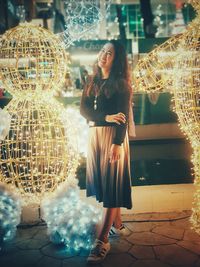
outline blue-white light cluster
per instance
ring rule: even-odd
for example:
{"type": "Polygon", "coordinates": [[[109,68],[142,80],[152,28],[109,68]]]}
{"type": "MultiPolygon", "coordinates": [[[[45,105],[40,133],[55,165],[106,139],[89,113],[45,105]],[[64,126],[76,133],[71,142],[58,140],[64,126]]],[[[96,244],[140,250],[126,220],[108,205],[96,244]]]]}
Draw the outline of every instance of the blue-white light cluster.
{"type": "Polygon", "coordinates": [[[100,221],[101,217],[101,210],[83,201],[79,196],[80,190],[77,184],[77,180],[73,178],[68,178],[64,183],[60,184],[56,191],[52,193],[51,197],[46,197],[43,201],[41,205],[44,220],[47,222],[48,229],[48,233],[52,242],[55,244],[64,244],[69,252],[78,251],[81,249],[88,250],[90,249],[95,237],[96,224],[100,221]]]}
{"type": "Polygon", "coordinates": [[[12,239],[15,235],[16,231],[16,226],[20,223],[21,209],[21,204],[22,206],[20,195],[15,191],[17,190],[7,185],[0,182],[0,248],[1,250],[3,244],[8,241],[12,239]]]}

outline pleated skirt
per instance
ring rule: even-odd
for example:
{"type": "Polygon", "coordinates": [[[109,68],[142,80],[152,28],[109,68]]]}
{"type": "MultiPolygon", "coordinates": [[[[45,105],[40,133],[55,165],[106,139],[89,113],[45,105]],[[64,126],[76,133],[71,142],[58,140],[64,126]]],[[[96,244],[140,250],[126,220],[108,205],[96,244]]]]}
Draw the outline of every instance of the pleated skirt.
{"type": "Polygon", "coordinates": [[[132,209],[131,190],[130,160],[129,145],[128,134],[126,134],[123,144],[121,145],[120,158],[118,161],[111,163],[109,161],[110,151],[114,136],[116,131],[115,127],[109,126],[103,127],[91,127],[89,130],[89,137],[87,158],[86,177],[86,186],[87,196],[96,196],[96,200],[103,203],[103,206],[107,208],[124,207],[128,209],[132,209]]]}

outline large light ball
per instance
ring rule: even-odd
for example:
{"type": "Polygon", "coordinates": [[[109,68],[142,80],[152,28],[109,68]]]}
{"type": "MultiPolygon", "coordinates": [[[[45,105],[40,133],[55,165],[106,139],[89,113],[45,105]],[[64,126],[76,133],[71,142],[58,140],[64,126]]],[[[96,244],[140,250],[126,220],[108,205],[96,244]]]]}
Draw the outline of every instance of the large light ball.
{"type": "Polygon", "coordinates": [[[199,13],[200,7],[200,1],[198,0],[188,0],[188,4],[189,2],[199,13]]]}
{"type": "Polygon", "coordinates": [[[38,99],[21,101],[17,99],[13,99],[6,107],[7,111],[12,115],[11,124],[9,135],[0,145],[0,180],[9,184],[13,184],[20,189],[22,195],[34,197],[34,196],[40,200],[44,193],[53,191],[62,182],[70,176],[74,176],[77,165],[77,152],[75,148],[75,144],[71,140],[74,134],[75,135],[73,126],[68,119],[67,132],[60,117],[61,111],[56,101],[48,99],[45,101],[38,97],[38,99]]]}
{"type": "Polygon", "coordinates": [[[41,27],[39,27],[29,23],[24,23],[7,31],[2,37],[0,44],[0,68],[2,81],[7,90],[14,96],[18,96],[20,97],[29,95],[38,94],[42,91],[46,91],[51,92],[62,83],[65,75],[66,67],[66,55],[64,49],[61,47],[60,42],[53,33],[41,27]]]}

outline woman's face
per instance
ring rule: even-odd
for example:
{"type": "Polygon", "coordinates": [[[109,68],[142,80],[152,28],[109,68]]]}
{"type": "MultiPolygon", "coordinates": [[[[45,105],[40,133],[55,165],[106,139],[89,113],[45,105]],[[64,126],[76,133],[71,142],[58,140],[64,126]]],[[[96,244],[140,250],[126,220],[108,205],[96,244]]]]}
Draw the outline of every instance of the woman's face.
{"type": "Polygon", "coordinates": [[[108,43],[103,46],[103,47],[100,51],[98,57],[98,65],[101,69],[102,68],[109,70],[111,69],[112,65],[115,55],[114,46],[110,43],[108,43]]]}

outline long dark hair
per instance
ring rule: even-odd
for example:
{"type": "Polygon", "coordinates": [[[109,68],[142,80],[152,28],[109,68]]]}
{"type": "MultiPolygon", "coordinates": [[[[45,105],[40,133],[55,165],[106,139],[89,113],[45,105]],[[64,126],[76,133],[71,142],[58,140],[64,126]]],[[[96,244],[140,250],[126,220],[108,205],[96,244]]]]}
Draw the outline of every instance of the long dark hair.
{"type": "MultiPolygon", "coordinates": [[[[110,40],[112,41],[107,42],[112,44],[114,48],[115,54],[110,72],[109,78],[108,79],[102,89],[102,93],[103,91],[107,97],[110,97],[115,91],[124,90],[129,90],[131,94],[131,85],[129,71],[128,66],[128,62],[125,49],[123,45],[117,40],[110,40]]],[[[94,65],[93,72],[90,82],[86,89],[86,93],[88,96],[94,94],[94,90],[96,90],[100,89],[101,82],[102,78],[101,68],[99,67],[97,61],[94,65]]]]}

